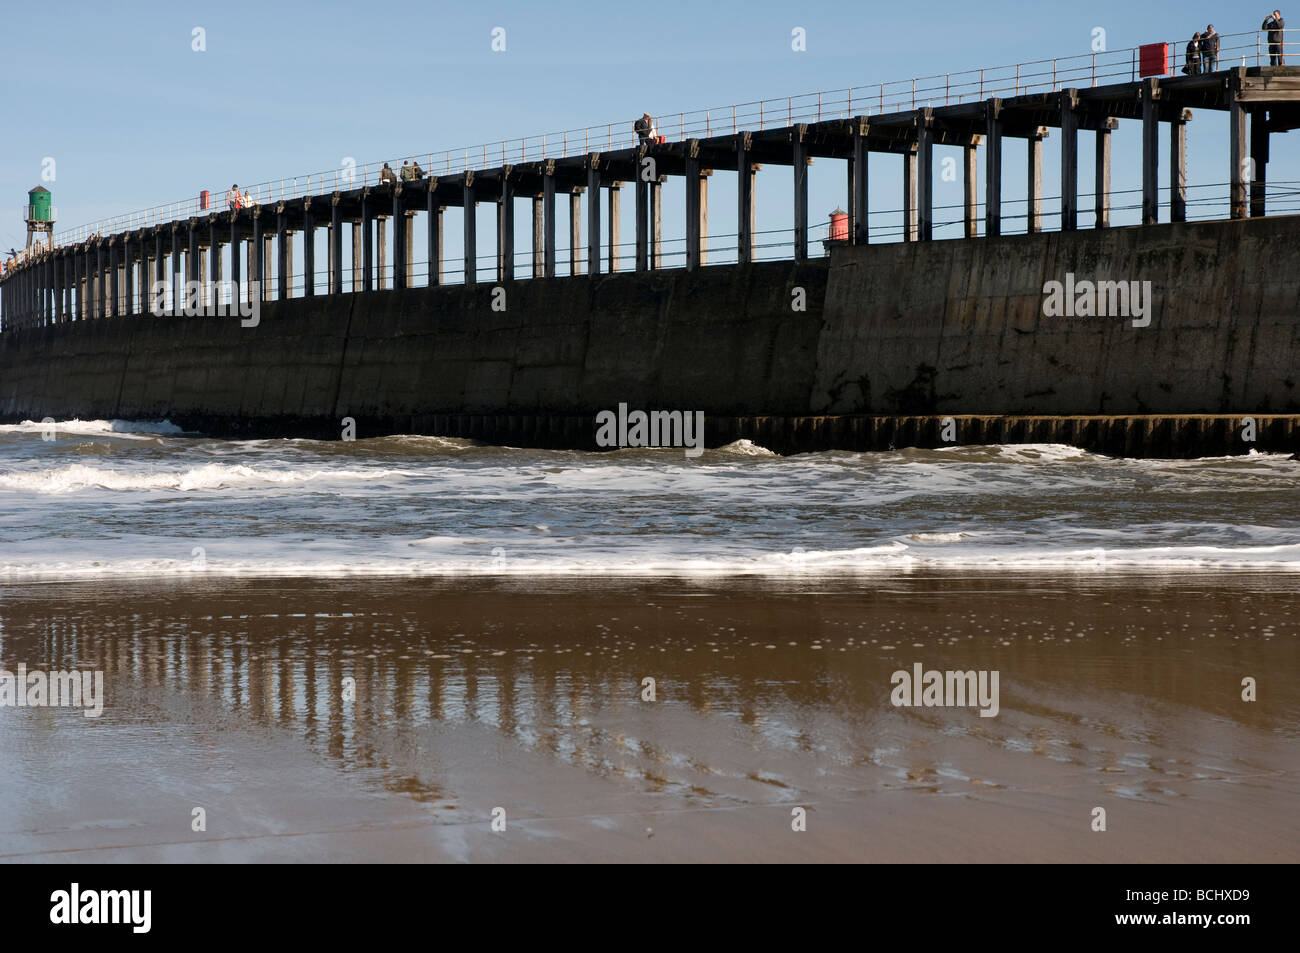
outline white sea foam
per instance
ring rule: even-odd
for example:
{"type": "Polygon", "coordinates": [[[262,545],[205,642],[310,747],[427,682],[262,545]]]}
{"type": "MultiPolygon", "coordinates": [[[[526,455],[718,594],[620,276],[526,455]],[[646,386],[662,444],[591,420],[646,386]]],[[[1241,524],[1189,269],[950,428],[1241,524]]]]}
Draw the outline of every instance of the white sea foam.
{"type": "Polygon", "coordinates": [[[0,425],[0,433],[43,435],[52,427],[56,435],[90,436],[113,435],[124,437],[141,436],[171,436],[182,435],[187,433],[168,420],[154,421],[90,420],[71,419],[47,424],[28,420],[18,424],[0,425]]]}
{"type": "Polygon", "coordinates": [[[272,470],[247,466],[212,463],[183,470],[153,470],[141,472],[107,469],[75,464],[55,469],[24,472],[0,472],[0,490],[45,494],[69,493],[89,489],[126,491],[135,490],[155,491],[162,490],[191,491],[218,490],[258,486],[289,486],[314,482],[371,481],[405,477],[402,471],[381,469],[365,470],[350,469],[272,470]]]}

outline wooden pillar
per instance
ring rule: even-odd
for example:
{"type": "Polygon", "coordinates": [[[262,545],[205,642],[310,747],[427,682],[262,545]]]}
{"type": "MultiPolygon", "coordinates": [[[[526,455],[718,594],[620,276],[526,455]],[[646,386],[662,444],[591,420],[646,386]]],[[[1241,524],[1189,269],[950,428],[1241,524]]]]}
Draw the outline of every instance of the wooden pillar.
{"type": "MultiPolygon", "coordinates": [[[[136,307],[134,281],[134,267],[133,244],[129,233],[123,236],[123,278],[124,282],[122,314],[136,314],[136,307]]],[[[58,309],[56,304],[52,309],[52,319],[58,319],[58,309]]],[[[212,230],[215,236],[215,223],[212,230]]]]}
{"type": "Polygon", "coordinates": [[[249,274],[250,292],[250,301],[258,300],[263,301],[267,300],[267,290],[264,278],[266,266],[264,258],[264,251],[265,243],[260,209],[254,209],[252,220],[252,234],[249,250],[251,257],[249,274]],[[256,284],[256,294],[252,293],[256,284]]]}
{"type": "Polygon", "coordinates": [[[331,214],[329,230],[329,289],[331,294],[341,294],[343,290],[342,257],[342,225],[339,193],[335,192],[331,196],[331,214]]]}
{"type": "Polygon", "coordinates": [[[620,271],[620,209],[621,181],[611,181],[607,188],[608,214],[608,271],[611,275],[620,271]]]}
{"type": "Polygon", "coordinates": [[[393,246],[392,276],[394,289],[404,289],[406,285],[406,277],[407,256],[406,252],[407,236],[405,225],[405,215],[402,182],[393,184],[392,197],[393,246]]]}
{"type": "Polygon", "coordinates": [[[971,142],[963,146],[963,192],[964,214],[964,238],[978,238],[978,160],[977,147],[981,137],[976,134],[971,142]]]}
{"type": "Polygon", "coordinates": [[[404,269],[404,287],[412,287],[414,279],[414,218],[416,213],[404,210],[401,221],[401,227],[403,231],[404,269]]]}
{"type": "Polygon", "coordinates": [[[277,206],[276,236],[277,266],[277,300],[286,300],[290,295],[289,283],[290,261],[290,252],[288,246],[291,236],[287,229],[287,224],[283,202],[277,206]]]}
{"type": "Polygon", "coordinates": [[[569,241],[570,275],[578,275],[582,273],[581,249],[581,199],[583,188],[579,187],[569,193],[569,222],[570,232],[569,241]]]}
{"type": "Polygon", "coordinates": [[[913,145],[903,156],[903,238],[905,242],[916,242],[918,234],[918,189],[917,152],[913,145]]]}
{"type": "Polygon", "coordinates": [[[498,256],[498,281],[513,281],[515,276],[515,261],[514,238],[515,231],[514,214],[514,189],[508,170],[503,173],[497,218],[498,256]]]}
{"type": "Polygon", "coordinates": [[[649,267],[649,183],[642,178],[639,169],[634,183],[635,253],[635,271],[647,271],[649,267]]]}
{"type": "Polygon", "coordinates": [[[428,286],[433,287],[443,285],[443,221],[444,207],[436,202],[435,196],[437,180],[431,177],[427,180],[426,209],[427,218],[428,270],[428,286]]]}
{"type": "Polygon", "coordinates": [[[540,193],[531,198],[531,226],[532,240],[531,244],[532,258],[532,278],[538,278],[543,277],[545,273],[545,239],[544,216],[544,200],[540,193]]]}
{"type": "Polygon", "coordinates": [[[1186,120],[1191,111],[1184,111],[1183,115],[1170,122],[1170,181],[1171,185],[1170,208],[1170,222],[1185,222],[1187,218],[1186,140],[1186,120]]]}
{"type": "Polygon", "coordinates": [[[274,235],[265,235],[263,239],[262,270],[262,290],[263,300],[267,301],[271,300],[272,278],[272,265],[274,258],[274,235]]]}
{"type": "Polygon", "coordinates": [[[1095,227],[1099,229],[1110,227],[1111,189],[1111,129],[1098,129],[1096,133],[1095,150],[1095,174],[1094,185],[1095,227]]]}
{"type": "Polygon", "coordinates": [[[859,116],[854,121],[851,162],[853,185],[849,209],[850,217],[850,239],[853,243],[864,245],[869,243],[869,170],[868,127],[866,118],[859,116]]]}
{"type": "Polygon", "coordinates": [[[601,176],[599,168],[599,156],[592,154],[587,158],[587,228],[588,232],[587,255],[587,264],[588,274],[593,277],[601,273],[601,247],[600,198],[601,176]]]}
{"type": "Polygon", "coordinates": [[[209,219],[209,281],[212,286],[208,290],[209,300],[204,303],[215,307],[220,304],[221,284],[223,277],[223,272],[220,243],[215,213],[209,219]]]}
{"type": "Polygon", "coordinates": [[[1061,231],[1075,231],[1078,227],[1078,156],[1077,141],[1078,135],[1077,89],[1064,89],[1060,95],[1060,118],[1062,138],[1061,150],[1061,231]]]}
{"type": "Polygon", "coordinates": [[[232,305],[236,305],[246,297],[242,294],[241,253],[241,235],[238,220],[238,212],[232,212],[230,216],[229,243],[231,258],[231,266],[230,279],[232,283],[232,305]]]}
{"type": "Polygon", "coordinates": [[[1159,218],[1158,205],[1159,122],[1156,105],[1160,93],[1156,78],[1148,77],[1143,81],[1141,90],[1142,120],[1142,224],[1156,224],[1159,218]]]}
{"type": "Polygon", "coordinates": [[[687,140],[684,179],[685,187],[685,228],[686,234],[685,257],[685,266],[688,271],[699,269],[701,262],[701,196],[700,185],[701,179],[697,140],[687,140]]]}
{"type": "Polygon", "coordinates": [[[1250,155],[1251,161],[1248,168],[1249,176],[1249,213],[1251,217],[1260,217],[1266,215],[1267,165],[1269,161],[1270,143],[1267,114],[1268,106],[1259,103],[1250,112],[1250,155]]]}
{"type": "Polygon", "coordinates": [[[363,262],[362,255],[363,237],[362,233],[363,227],[359,220],[353,220],[351,224],[351,253],[352,265],[351,286],[354,293],[362,291],[363,262]]]}
{"type": "Polygon", "coordinates": [[[556,246],[555,187],[554,160],[546,162],[543,177],[544,252],[544,276],[548,278],[555,277],[557,255],[556,246]]]}
{"type": "Polygon", "coordinates": [[[1027,140],[1027,232],[1031,234],[1041,233],[1042,229],[1042,177],[1043,129],[1031,130],[1027,140]]]}
{"type": "Polygon", "coordinates": [[[303,229],[304,297],[314,296],[315,274],[315,232],[314,215],[311,205],[311,199],[307,198],[303,204],[303,229]]]}
{"type": "Polygon", "coordinates": [[[373,288],[373,265],[374,261],[373,234],[373,204],[368,196],[368,190],[363,190],[361,201],[362,247],[362,265],[361,274],[362,290],[369,293],[373,288]]]}
{"type": "Polygon", "coordinates": [[[806,125],[800,124],[793,128],[793,139],[794,237],[794,261],[799,262],[806,261],[808,256],[808,170],[809,160],[805,141],[806,125]]]}
{"type": "Polygon", "coordinates": [[[752,263],[754,259],[754,237],[756,212],[755,203],[755,175],[750,154],[752,135],[747,132],[737,135],[736,146],[738,182],[737,181],[738,262],[742,264],[752,263]]]}
{"type": "Polygon", "coordinates": [[[376,255],[375,266],[375,272],[376,286],[378,290],[386,290],[388,286],[388,265],[387,261],[388,251],[387,224],[388,216],[381,214],[375,217],[375,251],[376,255]]]}
{"type": "Polygon", "coordinates": [[[649,266],[651,270],[659,270],[662,266],[662,193],[663,177],[659,177],[649,183],[649,208],[650,220],[649,243],[649,266]]]}
{"type": "Polygon", "coordinates": [[[986,211],[985,237],[991,237],[1001,235],[1001,168],[1003,123],[1001,118],[1002,100],[994,98],[986,101],[985,108],[987,138],[985,171],[986,181],[985,195],[986,211]]]}
{"type": "Polygon", "coordinates": [[[465,285],[475,285],[477,280],[477,260],[476,215],[477,202],[473,185],[474,173],[468,170],[464,175],[462,196],[463,194],[464,280],[465,285]]]}
{"type": "Polygon", "coordinates": [[[921,241],[932,241],[934,214],[933,205],[933,115],[931,109],[927,108],[920,111],[917,122],[917,190],[918,228],[917,238],[921,241]]]}

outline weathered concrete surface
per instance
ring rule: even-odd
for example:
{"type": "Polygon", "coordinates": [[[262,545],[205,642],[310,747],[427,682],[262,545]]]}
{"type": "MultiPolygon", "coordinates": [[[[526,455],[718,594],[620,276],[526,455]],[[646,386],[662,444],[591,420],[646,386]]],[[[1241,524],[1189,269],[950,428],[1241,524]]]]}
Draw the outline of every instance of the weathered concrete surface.
{"type": "Polygon", "coordinates": [[[13,332],[0,338],[0,419],[68,418],[169,419],[217,434],[299,433],[338,436],[341,417],[352,416],[370,433],[409,428],[413,419],[452,414],[591,415],[624,401],[634,408],[702,410],[708,415],[765,412],[788,414],[804,412],[820,333],[827,265],[780,263],[730,268],[516,282],[505,285],[505,310],[493,310],[493,286],[430,288],[298,299],[264,304],[258,327],[242,328],[238,317],[127,316],[13,332]],[[806,289],[807,311],[791,310],[794,287],[806,289]]]}
{"type": "Polygon", "coordinates": [[[324,296],[264,304],[258,328],[242,328],[238,318],[128,316],[25,330],[0,336],[0,419],[170,419],[181,426],[223,436],[341,436],[343,417],[354,417],[359,437],[401,432],[456,435],[519,445],[592,447],[595,413],[625,403],[632,409],[704,411],[710,445],[745,437],[782,452],[942,445],[943,417],[958,417],[957,443],[1061,442],[1117,454],[1191,456],[1260,449],[1296,451],[1300,413],[1295,371],[1300,343],[1300,218],[1284,218],[837,249],[831,262],[773,263],[506,283],[503,312],[490,284],[324,296]],[[1152,281],[1154,305],[1150,327],[1136,328],[1122,318],[1043,316],[1043,284],[1071,272],[1081,279],[1152,281]],[[1257,418],[1258,442],[1241,441],[1242,417],[1257,418]],[[795,289],[804,289],[806,311],[793,308],[795,289]]]}
{"type": "Polygon", "coordinates": [[[1285,217],[845,249],[833,259],[810,411],[825,414],[1124,414],[1289,413],[1300,411],[1297,367],[1300,349],[1300,217],[1285,217]],[[1150,281],[1154,304],[1148,328],[1117,317],[1046,317],[1043,312],[1045,282],[1064,281],[1068,272],[1081,280],[1150,281]]]}

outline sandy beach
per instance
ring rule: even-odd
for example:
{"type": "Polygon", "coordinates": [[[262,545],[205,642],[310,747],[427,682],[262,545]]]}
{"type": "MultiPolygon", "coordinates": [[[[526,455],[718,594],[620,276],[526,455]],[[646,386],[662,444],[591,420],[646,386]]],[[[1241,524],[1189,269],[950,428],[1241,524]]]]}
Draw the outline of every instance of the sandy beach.
{"type": "Polygon", "coordinates": [[[0,591],[0,669],[104,670],[104,714],[93,719],[72,708],[0,708],[0,758],[10,775],[0,790],[0,858],[6,862],[261,861],[441,861],[1296,862],[1300,848],[1293,796],[1300,764],[1299,597],[1293,577],[1216,574],[1001,576],[950,573],[776,580],[269,579],[5,585],[0,591]],[[998,671],[999,713],[983,718],[976,707],[895,707],[890,675],[920,662],[928,669],[998,671]],[[1258,701],[1242,701],[1244,677],[1257,678],[1258,701]],[[1092,830],[1095,807],[1106,810],[1106,832],[1092,830]],[[792,830],[798,807],[806,811],[806,830],[792,830]],[[207,829],[193,830],[196,807],[207,829]]]}

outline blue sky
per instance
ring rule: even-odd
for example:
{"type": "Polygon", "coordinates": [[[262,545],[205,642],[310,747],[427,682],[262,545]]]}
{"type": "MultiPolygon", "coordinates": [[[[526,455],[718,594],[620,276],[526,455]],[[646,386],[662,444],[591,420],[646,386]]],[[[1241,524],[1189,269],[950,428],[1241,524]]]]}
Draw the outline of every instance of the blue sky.
{"type": "MultiPolygon", "coordinates": [[[[1157,40],[1183,39],[1212,19],[1221,34],[1256,29],[1267,11],[1219,3],[1091,3],[935,2],[927,5],[828,2],[657,2],[652,4],[335,2],[105,3],[67,0],[57,5],[9,4],[0,41],[8,114],[1,158],[0,246],[21,245],[25,232],[18,213],[47,156],[57,161],[53,190],[61,226],[71,226],[214,189],[336,167],[344,155],[363,162],[611,121],[627,124],[644,109],[656,114],[1091,51],[1094,27],[1103,27],[1110,50],[1157,40]],[[506,28],[507,52],[491,51],[491,30],[506,28]],[[806,29],[807,51],[791,50],[792,28],[806,29]],[[206,52],[190,48],[194,27],[206,30],[206,52]]],[[[1189,128],[1190,181],[1223,182],[1228,164],[1224,117],[1204,113],[1189,128]]],[[[787,169],[759,174],[760,228],[788,227],[787,169]]],[[[812,173],[811,217],[819,221],[844,198],[842,164],[821,162],[812,173]]],[[[1125,124],[1115,142],[1115,189],[1137,186],[1137,124],[1125,124]]],[[[716,176],[711,232],[734,232],[731,176],[716,176]]],[[[884,164],[873,168],[873,208],[897,208],[899,183],[884,164]]],[[[1275,137],[1271,180],[1300,179],[1288,137],[1275,137]]],[[[1023,196],[1022,149],[1008,143],[1006,196],[1023,196]]],[[[1046,147],[1045,194],[1056,194],[1056,159],[1051,138],[1046,147]]],[[[1090,135],[1081,140],[1081,190],[1091,189],[1090,135]]],[[[959,186],[936,185],[936,202],[959,201],[959,186]]],[[[490,241],[489,219],[483,219],[480,242],[490,241]]]]}

